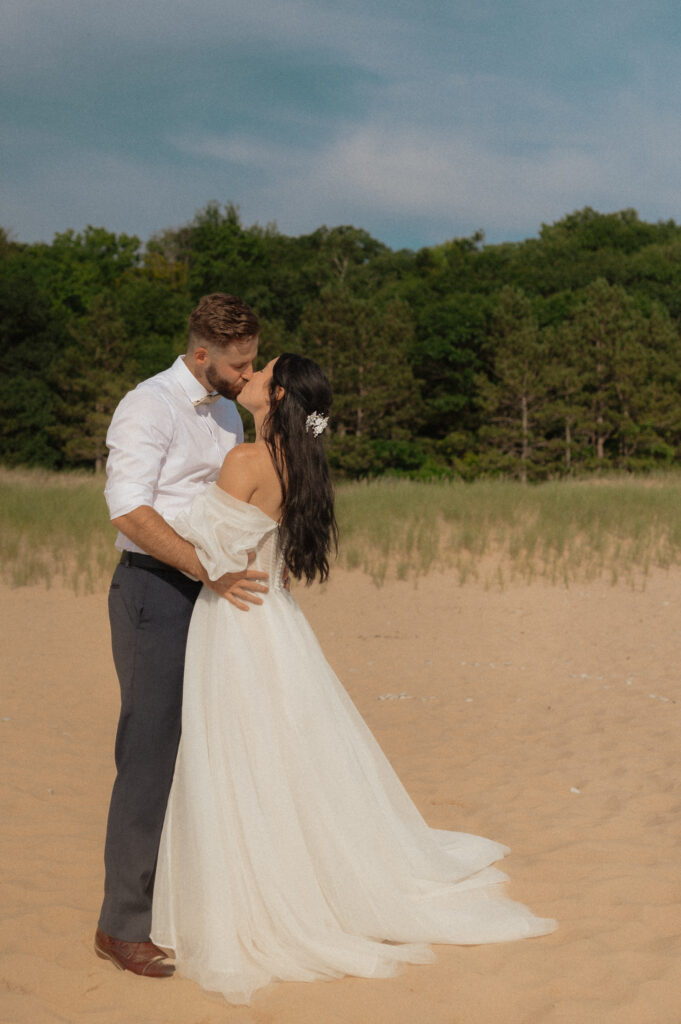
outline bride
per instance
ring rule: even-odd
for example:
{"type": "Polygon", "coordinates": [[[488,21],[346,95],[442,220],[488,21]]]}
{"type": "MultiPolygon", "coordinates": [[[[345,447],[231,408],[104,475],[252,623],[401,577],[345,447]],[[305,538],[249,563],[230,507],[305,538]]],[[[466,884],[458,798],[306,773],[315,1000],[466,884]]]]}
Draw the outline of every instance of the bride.
{"type": "Polygon", "coordinates": [[[547,934],[556,925],[505,897],[500,885],[507,877],[491,865],[509,851],[502,845],[474,835],[430,829],[425,823],[326,660],[299,607],[283,581],[285,570],[298,579],[326,578],[336,533],[332,493],[322,439],[331,403],[330,385],[318,365],[300,355],[282,354],[253,376],[238,399],[254,416],[257,439],[228,453],[219,477],[172,526],[194,545],[211,579],[244,568],[255,551],[254,567],[270,574],[270,591],[263,604],[239,611],[207,587],[201,590],[192,618],[186,656],[181,743],[161,841],[154,892],[152,936],[154,943],[175,950],[178,972],[235,1003],[249,1002],[253,992],[274,980],[309,980],[354,975],[374,978],[392,976],[402,963],[430,963],[429,943],[481,944],[547,934]]]}

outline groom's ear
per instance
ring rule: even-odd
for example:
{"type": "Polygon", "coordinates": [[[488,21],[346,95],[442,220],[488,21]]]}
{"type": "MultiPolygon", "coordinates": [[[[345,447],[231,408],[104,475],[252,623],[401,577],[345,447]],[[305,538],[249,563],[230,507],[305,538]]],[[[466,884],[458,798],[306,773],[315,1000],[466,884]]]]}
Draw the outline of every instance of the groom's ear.
{"type": "Polygon", "coordinates": [[[194,362],[203,365],[209,357],[209,353],[206,347],[201,345],[197,345],[187,354],[192,358],[194,362]]]}

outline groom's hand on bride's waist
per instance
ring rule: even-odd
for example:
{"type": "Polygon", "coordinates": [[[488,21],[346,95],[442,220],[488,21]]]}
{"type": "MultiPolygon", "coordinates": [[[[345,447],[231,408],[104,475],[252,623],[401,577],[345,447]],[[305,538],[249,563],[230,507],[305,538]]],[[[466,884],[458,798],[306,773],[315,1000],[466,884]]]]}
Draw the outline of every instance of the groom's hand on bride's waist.
{"type": "MultiPolygon", "coordinates": [[[[205,585],[229,601],[240,610],[249,611],[249,604],[262,605],[262,599],[257,595],[268,593],[268,575],[262,571],[247,569],[241,572],[225,574],[216,580],[212,581],[205,577],[203,581],[205,585]]],[[[249,565],[255,556],[250,552],[249,557],[249,565]]]]}

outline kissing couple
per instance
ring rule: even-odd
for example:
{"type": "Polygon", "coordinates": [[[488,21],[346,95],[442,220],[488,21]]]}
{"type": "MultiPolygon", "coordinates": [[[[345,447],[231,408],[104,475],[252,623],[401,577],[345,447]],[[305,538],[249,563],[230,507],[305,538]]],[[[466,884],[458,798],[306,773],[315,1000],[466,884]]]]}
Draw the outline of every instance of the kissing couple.
{"type": "Polygon", "coordinates": [[[503,895],[504,874],[492,865],[509,850],[486,838],[428,827],[328,663],[287,582],[326,580],[338,536],[324,440],[333,398],[328,379],[316,362],[285,352],[254,373],[260,328],[256,316],[240,299],[220,293],[204,297],[190,316],[187,353],[122,398],[109,428],[106,496],[121,552],[109,599],[114,659],[121,690],[121,711],[116,739],[117,774],[111,799],[105,850],[105,893],[94,950],[122,970],[162,979],[176,972],[240,1004],[272,981],[393,976],[403,963],[432,962],[429,943],[495,943],[549,933],[556,925],[503,895]],[[255,441],[246,445],[236,401],[253,415],[255,441]]]}

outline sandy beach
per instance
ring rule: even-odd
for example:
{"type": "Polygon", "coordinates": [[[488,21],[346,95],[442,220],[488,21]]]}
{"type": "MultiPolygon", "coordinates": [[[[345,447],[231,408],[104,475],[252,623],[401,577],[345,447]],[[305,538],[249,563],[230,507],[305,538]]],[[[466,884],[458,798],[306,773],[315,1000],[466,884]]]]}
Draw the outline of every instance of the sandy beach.
{"type": "Polygon", "coordinates": [[[4,626],[0,717],[2,773],[0,1020],[3,1024],[218,1024],[654,1024],[677,1024],[681,1019],[681,787],[678,768],[680,714],[681,570],[653,573],[642,588],[599,581],[562,587],[540,582],[488,589],[472,582],[460,587],[455,573],[433,573],[417,583],[391,582],[379,589],[362,574],[336,571],[329,585],[295,592],[335,668],[430,825],[487,835],[513,848],[505,863],[511,895],[560,923],[555,935],[523,942],[475,947],[436,947],[436,964],[408,968],[396,979],[274,984],[256,996],[250,1007],[232,1007],[179,977],[160,982],[119,973],[91,950],[103,879],[102,848],[113,769],[113,742],[119,697],[109,647],[105,592],[79,597],[63,589],[0,588],[0,609],[4,626]]]}

